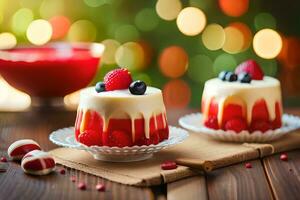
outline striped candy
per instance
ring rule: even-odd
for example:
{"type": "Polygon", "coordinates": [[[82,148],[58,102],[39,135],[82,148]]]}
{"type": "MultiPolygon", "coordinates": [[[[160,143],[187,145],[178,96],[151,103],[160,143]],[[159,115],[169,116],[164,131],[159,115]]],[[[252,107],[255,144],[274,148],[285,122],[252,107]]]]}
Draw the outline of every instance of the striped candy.
{"type": "Polygon", "coordinates": [[[36,175],[44,175],[48,174],[54,170],[55,166],[55,162],[52,156],[51,156],[46,152],[39,150],[33,150],[25,155],[22,160],[21,162],[21,166],[24,172],[29,174],[36,175]]]}
{"type": "Polygon", "coordinates": [[[20,160],[22,159],[24,155],[33,150],[39,150],[41,149],[38,143],[33,140],[29,139],[24,139],[16,141],[10,145],[8,149],[8,153],[9,157],[15,160],[20,160]]]}

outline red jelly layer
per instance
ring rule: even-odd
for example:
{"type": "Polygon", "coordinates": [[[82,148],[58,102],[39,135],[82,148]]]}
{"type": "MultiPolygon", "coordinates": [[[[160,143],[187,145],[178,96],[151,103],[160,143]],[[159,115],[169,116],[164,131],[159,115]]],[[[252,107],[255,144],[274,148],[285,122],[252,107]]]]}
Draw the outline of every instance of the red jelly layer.
{"type": "Polygon", "coordinates": [[[138,119],[134,119],[135,133],[134,139],[132,135],[131,119],[113,119],[113,118],[109,120],[107,130],[103,133],[103,121],[101,116],[97,112],[88,110],[85,114],[85,118],[83,123],[83,112],[81,111],[78,112],[75,124],[75,134],[77,141],[84,144],[88,146],[96,145],[101,146],[114,146],[121,147],[139,145],[139,146],[144,145],[157,144],[163,140],[168,139],[169,135],[169,131],[165,116],[161,114],[151,118],[149,123],[149,133],[150,137],[146,139],[144,124],[145,122],[143,118],[138,119]],[[80,132],[80,126],[84,126],[82,132],[80,132]],[[155,117],[157,125],[155,128],[155,117]],[[164,119],[166,123],[164,128],[164,119]],[[81,124],[84,123],[84,125],[81,124]]]}
{"type": "MultiPolygon", "coordinates": [[[[265,132],[267,130],[280,128],[282,124],[281,119],[281,114],[282,116],[280,105],[277,101],[275,105],[275,118],[273,121],[269,120],[269,114],[265,100],[261,99],[256,102],[252,109],[252,117],[250,125],[248,125],[246,130],[248,130],[252,132],[258,130],[265,132]]],[[[217,129],[222,128],[221,129],[225,130],[225,124],[229,121],[234,119],[238,119],[242,121],[246,120],[246,115],[242,112],[247,108],[243,108],[241,105],[230,103],[226,104],[223,111],[223,116],[220,128],[217,120],[219,110],[218,103],[212,99],[210,103],[208,112],[207,113],[206,120],[204,121],[204,125],[209,128],[217,129]]],[[[204,109],[205,104],[202,100],[202,109],[204,109]]]]}

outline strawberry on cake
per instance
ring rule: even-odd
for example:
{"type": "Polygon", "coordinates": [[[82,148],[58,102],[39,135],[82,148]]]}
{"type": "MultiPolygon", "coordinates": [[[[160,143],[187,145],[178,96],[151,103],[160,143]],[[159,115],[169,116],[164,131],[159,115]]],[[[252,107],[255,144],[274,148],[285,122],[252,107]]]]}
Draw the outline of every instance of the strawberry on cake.
{"type": "Polygon", "coordinates": [[[250,133],[256,131],[266,132],[268,130],[273,130],[281,127],[282,105],[280,83],[277,79],[271,77],[265,76],[259,65],[253,60],[249,60],[240,64],[235,70],[235,72],[224,71],[219,74],[219,77],[206,81],[202,98],[202,112],[204,117],[203,122],[206,127],[213,129],[233,130],[237,133],[247,129],[250,133]]]}
{"type": "Polygon", "coordinates": [[[80,103],[78,108],[77,117],[75,125],[75,136],[77,141],[85,145],[90,146],[96,145],[98,146],[123,147],[128,146],[157,144],[162,141],[168,139],[169,131],[166,116],[166,112],[162,96],[161,90],[156,88],[147,86],[142,80],[132,81],[130,72],[126,69],[119,68],[107,73],[103,82],[97,83],[95,87],[85,88],[80,95],[80,103]]]}

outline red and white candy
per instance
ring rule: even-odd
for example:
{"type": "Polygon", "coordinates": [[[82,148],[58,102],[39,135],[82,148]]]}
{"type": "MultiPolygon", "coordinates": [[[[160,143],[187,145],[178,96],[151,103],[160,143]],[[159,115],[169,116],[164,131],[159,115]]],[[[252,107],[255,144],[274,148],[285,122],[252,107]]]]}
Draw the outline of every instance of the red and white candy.
{"type": "Polygon", "coordinates": [[[29,139],[21,139],[23,140],[18,140],[11,144],[8,149],[8,153],[9,157],[15,160],[21,160],[25,154],[26,154],[31,151],[36,150],[41,150],[41,149],[38,143],[33,140],[29,139]]]}
{"type": "Polygon", "coordinates": [[[25,155],[22,160],[21,162],[21,166],[25,173],[31,174],[34,175],[46,175],[53,171],[55,167],[55,162],[52,156],[51,156],[46,152],[39,150],[33,150],[25,155]]]}

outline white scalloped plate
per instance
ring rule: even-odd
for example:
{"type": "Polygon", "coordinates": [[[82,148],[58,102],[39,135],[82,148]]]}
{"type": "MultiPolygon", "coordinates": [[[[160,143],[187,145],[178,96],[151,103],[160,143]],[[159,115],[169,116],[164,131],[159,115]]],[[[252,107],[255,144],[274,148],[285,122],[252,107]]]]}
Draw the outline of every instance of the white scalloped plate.
{"type": "Polygon", "coordinates": [[[237,134],[236,132],[232,131],[217,130],[206,128],[208,127],[203,126],[202,121],[202,113],[194,113],[190,114],[184,116],[179,119],[179,124],[184,128],[197,133],[201,133],[209,136],[215,139],[224,141],[237,142],[265,142],[275,140],[291,132],[300,128],[300,118],[296,116],[285,114],[282,117],[283,125],[281,128],[273,130],[269,130],[263,133],[260,131],[256,131],[251,133],[245,130],[237,134]]]}
{"type": "Polygon", "coordinates": [[[89,147],[85,145],[78,143],[75,138],[74,133],[74,127],[65,128],[55,131],[50,134],[49,139],[55,144],[60,146],[82,150],[87,151],[92,154],[95,159],[104,161],[117,162],[130,162],[144,160],[150,158],[155,153],[161,150],[180,143],[184,141],[188,136],[188,132],[180,128],[169,126],[169,139],[163,141],[156,145],[149,145],[126,147],[121,148],[119,147],[97,146],[93,146],[89,147]]]}

